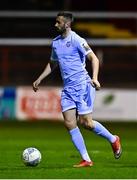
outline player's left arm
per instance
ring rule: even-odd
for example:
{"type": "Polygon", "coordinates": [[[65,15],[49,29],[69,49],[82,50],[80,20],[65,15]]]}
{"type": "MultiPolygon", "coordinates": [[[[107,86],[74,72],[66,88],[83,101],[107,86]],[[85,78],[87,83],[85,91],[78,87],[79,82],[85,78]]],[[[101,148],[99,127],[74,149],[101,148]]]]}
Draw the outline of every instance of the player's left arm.
{"type": "Polygon", "coordinates": [[[95,55],[93,51],[92,51],[88,53],[87,56],[88,60],[92,61],[91,62],[92,68],[93,75],[92,73],[92,77],[91,84],[97,89],[95,90],[99,90],[101,87],[101,86],[98,80],[99,66],[99,60],[96,55],[95,55]]]}
{"type": "Polygon", "coordinates": [[[92,67],[92,73],[93,71],[91,83],[93,87],[94,86],[97,89],[95,90],[99,90],[101,86],[100,85],[99,81],[98,80],[99,65],[99,61],[97,57],[91,49],[87,42],[86,41],[86,40],[80,37],[78,37],[74,40],[76,40],[76,44],[79,51],[91,61],[92,67]]]}

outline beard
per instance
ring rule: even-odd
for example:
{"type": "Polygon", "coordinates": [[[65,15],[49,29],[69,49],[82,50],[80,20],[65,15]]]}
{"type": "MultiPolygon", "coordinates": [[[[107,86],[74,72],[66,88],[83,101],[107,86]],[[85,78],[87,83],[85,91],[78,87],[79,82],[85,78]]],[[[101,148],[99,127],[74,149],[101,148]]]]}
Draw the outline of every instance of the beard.
{"type": "Polygon", "coordinates": [[[59,28],[56,27],[56,29],[59,34],[64,34],[62,33],[66,32],[66,29],[64,25],[63,27],[59,29],[59,28]]]}

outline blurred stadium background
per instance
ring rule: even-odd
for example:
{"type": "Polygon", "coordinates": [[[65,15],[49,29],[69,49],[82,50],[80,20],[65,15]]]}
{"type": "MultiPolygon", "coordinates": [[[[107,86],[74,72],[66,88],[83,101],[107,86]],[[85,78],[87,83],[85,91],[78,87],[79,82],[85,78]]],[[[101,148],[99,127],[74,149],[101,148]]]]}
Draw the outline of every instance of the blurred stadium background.
{"type": "MultiPolygon", "coordinates": [[[[136,133],[137,121],[137,0],[118,1],[106,0],[62,0],[58,1],[54,0],[3,0],[0,5],[0,148],[0,178],[69,178],[121,178],[137,178],[137,165],[136,161],[137,153],[136,133]],[[42,83],[39,92],[34,93],[32,89],[32,83],[43,70],[50,57],[51,40],[56,36],[54,25],[57,12],[63,10],[70,11],[74,13],[75,20],[72,28],[79,34],[86,39],[100,60],[100,68],[99,79],[103,88],[97,93],[94,109],[93,117],[106,125],[111,130],[122,138],[123,154],[122,158],[117,162],[113,159],[111,151],[105,142],[101,138],[89,136],[86,131],[82,130],[91,154],[96,162],[95,167],[92,168],[92,174],[90,169],[84,170],[73,170],[71,165],[79,160],[79,156],[75,155],[75,151],[64,128],[62,128],[62,117],[60,109],[60,95],[62,83],[58,68],[48,77],[42,83]],[[23,149],[30,146],[36,146],[42,152],[43,160],[41,164],[38,168],[26,170],[19,158],[23,149]]],[[[87,69],[91,75],[90,65],[87,61],[87,69]]]]}
{"type": "MultiPolygon", "coordinates": [[[[11,119],[62,119],[59,104],[59,96],[62,84],[58,69],[45,80],[43,81],[41,90],[37,94],[32,92],[32,83],[42,71],[50,56],[50,50],[51,40],[57,35],[54,28],[55,18],[58,11],[64,10],[73,11],[75,19],[73,26],[73,29],[79,34],[86,39],[100,60],[100,72],[99,79],[102,85],[102,90],[98,92],[97,99],[95,103],[95,108],[94,117],[104,120],[114,119],[115,120],[137,120],[137,12],[136,14],[137,4],[135,0],[123,2],[119,0],[118,4],[112,1],[106,0],[100,0],[92,1],[88,0],[84,1],[61,0],[59,2],[54,0],[26,0],[22,1],[12,0],[14,1],[6,0],[1,2],[0,11],[0,68],[0,120],[11,119]]],[[[90,65],[87,61],[87,68],[90,74],[90,65]]]]}

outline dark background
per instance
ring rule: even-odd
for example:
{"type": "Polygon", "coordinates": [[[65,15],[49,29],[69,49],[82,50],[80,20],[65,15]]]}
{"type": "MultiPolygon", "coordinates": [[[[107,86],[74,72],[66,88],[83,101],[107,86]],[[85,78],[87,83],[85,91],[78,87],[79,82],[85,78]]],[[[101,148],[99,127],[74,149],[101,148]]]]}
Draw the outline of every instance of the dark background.
{"type": "MultiPolygon", "coordinates": [[[[7,86],[32,85],[32,83],[42,71],[48,61],[50,57],[50,45],[40,46],[30,46],[6,45],[0,44],[0,65],[1,69],[0,74],[0,84],[3,86],[7,86]]],[[[17,0],[6,0],[1,2],[0,9],[0,13],[5,12],[9,15],[9,12],[23,12],[25,15],[25,12],[49,12],[66,10],[74,12],[118,12],[123,13],[125,12],[136,13],[137,7],[137,1],[133,0],[123,1],[101,0],[93,0],[95,1],[87,0],[83,1],[75,0],[62,0],[58,1],[54,0],[25,0],[21,1],[17,0]]],[[[105,46],[90,44],[93,50],[97,55],[97,57],[100,51],[102,55],[99,78],[104,87],[120,87],[137,88],[137,47],[134,45],[125,46],[119,45],[115,46],[111,45],[105,46]]],[[[27,39],[33,38],[37,39],[40,38],[44,39],[49,38],[53,38],[57,35],[54,28],[55,17],[32,17],[4,16],[0,16],[0,40],[15,38],[14,39],[22,38],[20,39],[29,38],[27,39]]],[[[119,37],[120,40],[121,38],[129,40],[137,38],[137,18],[126,19],[120,18],[122,19],[112,18],[99,19],[93,18],[84,18],[84,19],[76,17],[72,28],[80,35],[85,38],[98,39],[109,39],[108,35],[100,35],[90,34],[85,30],[76,29],[76,24],[83,23],[103,23],[112,24],[119,30],[125,30],[133,34],[133,38],[125,37],[119,37]]],[[[47,84],[52,85],[62,85],[58,67],[46,80],[47,84]]],[[[87,62],[87,69],[91,75],[92,74],[91,69],[89,62],[87,62]]],[[[114,37],[111,37],[111,39],[119,39],[114,37]]]]}

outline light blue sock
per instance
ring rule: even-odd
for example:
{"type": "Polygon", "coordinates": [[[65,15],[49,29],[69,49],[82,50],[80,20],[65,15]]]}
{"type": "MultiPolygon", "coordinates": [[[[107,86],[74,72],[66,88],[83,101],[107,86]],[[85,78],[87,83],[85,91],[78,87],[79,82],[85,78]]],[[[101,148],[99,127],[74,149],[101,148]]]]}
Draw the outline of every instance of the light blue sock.
{"type": "Polygon", "coordinates": [[[69,131],[70,135],[71,135],[72,141],[75,146],[79,152],[83,160],[89,161],[90,163],[91,160],[87,152],[86,146],[85,145],[84,140],[80,131],[78,127],[75,128],[69,131]]]}
{"type": "Polygon", "coordinates": [[[98,136],[99,135],[105,138],[110,142],[112,143],[115,142],[116,138],[116,137],[107,130],[103,125],[96,121],[92,121],[94,122],[94,128],[92,129],[94,133],[95,132],[98,136]]]}

